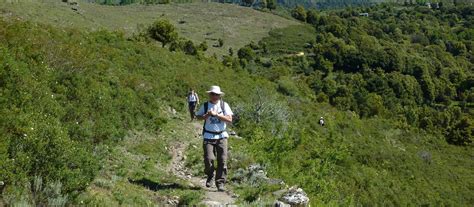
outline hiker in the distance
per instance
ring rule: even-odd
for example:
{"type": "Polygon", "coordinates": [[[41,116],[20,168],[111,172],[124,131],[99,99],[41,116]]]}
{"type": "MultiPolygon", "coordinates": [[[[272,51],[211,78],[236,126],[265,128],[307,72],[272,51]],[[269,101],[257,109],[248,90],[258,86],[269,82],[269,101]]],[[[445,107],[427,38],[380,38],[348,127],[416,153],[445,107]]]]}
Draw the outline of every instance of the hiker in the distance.
{"type": "Polygon", "coordinates": [[[226,125],[232,122],[232,117],[233,113],[229,105],[222,100],[222,96],[224,95],[219,86],[211,86],[210,90],[206,92],[209,94],[209,101],[202,105],[196,115],[199,120],[204,120],[203,133],[203,144],[204,156],[205,172],[207,176],[206,187],[211,187],[215,176],[215,181],[218,191],[225,191],[224,186],[226,182],[227,170],[227,153],[228,145],[227,139],[229,135],[226,131],[226,125]],[[217,168],[214,176],[215,167],[214,162],[217,158],[217,168]]]}
{"type": "Polygon", "coordinates": [[[199,106],[199,98],[196,92],[192,89],[190,89],[187,96],[188,106],[191,118],[191,121],[193,121],[195,117],[195,109],[198,104],[199,106]]]}

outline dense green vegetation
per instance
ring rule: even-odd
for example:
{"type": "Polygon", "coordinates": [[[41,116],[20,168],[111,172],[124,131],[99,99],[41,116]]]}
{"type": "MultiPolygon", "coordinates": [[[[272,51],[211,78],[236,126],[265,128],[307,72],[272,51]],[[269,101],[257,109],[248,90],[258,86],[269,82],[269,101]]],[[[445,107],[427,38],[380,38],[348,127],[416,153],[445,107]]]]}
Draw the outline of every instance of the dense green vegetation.
{"type": "MultiPolygon", "coordinates": [[[[265,77],[277,84],[279,93],[286,95],[292,112],[285,122],[287,127],[273,127],[274,122],[262,122],[250,115],[244,117],[239,124],[250,143],[241,149],[251,154],[250,158],[266,164],[274,177],[280,177],[292,184],[299,184],[312,194],[314,203],[344,205],[350,204],[411,205],[472,205],[472,175],[473,108],[473,28],[472,23],[473,7],[443,7],[438,10],[431,10],[425,7],[398,7],[384,5],[375,7],[325,12],[306,11],[301,7],[295,16],[311,24],[275,30],[257,44],[253,42],[239,51],[238,60],[230,56],[224,57],[224,63],[235,68],[243,68],[251,73],[265,77]],[[316,123],[320,116],[324,116],[329,123],[328,127],[319,127],[316,123]],[[327,102],[340,110],[335,111],[327,107],[327,102]],[[370,17],[358,16],[362,12],[368,12],[370,17]],[[462,148],[454,145],[467,145],[462,148]]],[[[262,193],[257,189],[249,190],[254,193],[262,193]]],[[[280,114],[278,110],[269,114],[280,114]]],[[[258,198],[250,195],[249,200],[258,198]]]]}
{"type": "MultiPolygon", "coordinates": [[[[17,20],[0,20],[0,174],[2,202],[12,204],[21,201],[41,205],[81,204],[84,199],[88,205],[150,205],[158,200],[142,198],[155,193],[133,184],[141,180],[162,184],[172,180],[166,172],[156,169],[155,164],[163,164],[170,160],[165,147],[173,140],[183,141],[191,134],[177,115],[170,115],[170,107],[186,114],[183,98],[191,86],[201,93],[211,84],[220,85],[226,93],[225,98],[237,115],[234,126],[244,139],[231,141],[230,173],[256,162],[265,166],[271,177],[280,178],[290,185],[298,185],[307,191],[314,205],[438,205],[469,206],[474,203],[474,187],[472,137],[473,67],[472,44],[472,7],[446,7],[439,10],[428,10],[424,8],[379,6],[370,8],[333,11],[322,13],[300,9],[307,23],[272,31],[269,37],[235,51],[230,49],[222,64],[216,59],[193,54],[185,42],[172,49],[173,41],[179,40],[173,32],[169,48],[149,39],[166,41],[170,38],[161,39],[163,31],[174,31],[167,21],[159,21],[144,32],[128,38],[123,33],[100,30],[93,32],[68,29],[17,20]],[[316,121],[322,116],[326,118],[326,127],[319,126],[316,121]],[[358,17],[359,12],[369,12],[369,17],[358,17]],[[90,190],[90,186],[98,187],[98,193],[90,190]]],[[[253,202],[270,197],[280,186],[235,184],[242,201],[253,202]]],[[[183,195],[182,204],[194,204],[199,197],[199,192],[164,190],[165,197],[174,193],[183,195]]],[[[190,149],[190,166],[199,162],[199,150],[190,149]]]]}
{"type": "Polygon", "coordinates": [[[473,54],[474,30],[472,25],[474,10],[472,6],[458,7],[444,7],[438,10],[432,10],[422,7],[402,7],[381,6],[363,9],[348,9],[339,11],[320,13],[299,7],[292,12],[295,18],[309,22],[317,31],[311,37],[311,29],[304,29],[310,26],[298,26],[272,32],[270,37],[265,39],[258,44],[249,45],[257,55],[251,58],[238,56],[243,61],[256,60],[251,64],[246,63],[248,70],[282,84],[282,88],[289,96],[296,95],[286,88],[284,81],[288,75],[295,77],[312,89],[319,102],[327,101],[341,110],[351,110],[363,117],[391,117],[402,124],[413,126],[445,136],[449,143],[461,145],[472,143],[473,139],[472,108],[474,99],[473,78],[474,58],[473,54]],[[369,13],[369,18],[358,15],[365,12],[369,13]],[[298,52],[305,52],[307,55],[297,56],[298,52]]]}
{"type": "Polygon", "coordinates": [[[25,22],[2,20],[0,30],[1,65],[0,88],[1,92],[0,147],[0,180],[4,183],[2,187],[3,197],[7,202],[23,199],[32,200],[38,205],[49,204],[68,195],[71,200],[87,187],[100,169],[101,145],[114,145],[122,140],[130,130],[145,131],[151,134],[158,133],[167,120],[163,112],[169,106],[180,109],[184,108],[182,101],[187,89],[192,86],[204,90],[210,80],[227,88],[228,93],[242,96],[235,87],[229,87],[230,80],[240,80],[240,85],[252,88],[258,85],[247,76],[219,66],[219,61],[203,58],[199,59],[180,53],[173,54],[155,44],[129,40],[120,33],[103,31],[89,33],[71,29],[65,31],[48,26],[25,22]],[[28,199],[28,192],[34,192],[34,177],[41,178],[43,187],[60,182],[59,194],[48,197],[49,193],[28,199]],[[208,76],[208,72],[221,74],[219,80],[208,76]]]}

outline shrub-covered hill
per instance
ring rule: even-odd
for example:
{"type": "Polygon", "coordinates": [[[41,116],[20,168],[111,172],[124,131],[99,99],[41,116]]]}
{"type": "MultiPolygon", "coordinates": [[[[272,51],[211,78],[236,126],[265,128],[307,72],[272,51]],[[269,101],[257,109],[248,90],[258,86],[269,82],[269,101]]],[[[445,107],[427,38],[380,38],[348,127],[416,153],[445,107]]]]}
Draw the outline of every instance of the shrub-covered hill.
{"type": "MultiPolygon", "coordinates": [[[[227,92],[225,97],[239,117],[234,126],[244,139],[231,141],[232,151],[230,173],[257,161],[265,166],[271,177],[282,178],[288,185],[298,185],[306,190],[314,204],[355,205],[471,205],[473,201],[472,146],[461,147],[448,145],[439,134],[433,134],[383,118],[361,119],[356,113],[336,109],[325,103],[317,103],[312,91],[305,83],[289,76],[278,85],[238,67],[232,68],[225,67],[215,59],[191,56],[161,48],[158,44],[151,44],[126,38],[121,33],[105,31],[89,32],[71,28],[67,29],[29,22],[0,20],[0,177],[3,202],[11,202],[27,196],[38,205],[58,203],[65,200],[71,204],[81,204],[75,197],[87,188],[106,163],[100,159],[112,152],[103,148],[133,142],[125,138],[130,131],[142,131],[152,136],[166,130],[173,131],[168,126],[169,122],[187,123],[169,119],[165,112],[170,106],[185,114],[184,97],[189,87],[194,87],[201,95],[210,84],[218,84],[227,92]],[[328,121],[326,127],[320,127],[316,122],[321,115],[328,121]],[[39,193],[36,183],[43,183],[44,194],[39,193]]],[[[273,192],[281,187],[261,183],[256,185],[234,184],[243,202],[269,201],[273,192]]],[[[128,183],[127,167],[148,168],[156,163],[140,162],[130,166],[120,166],[124,172],[117,172],[114,177],[128,183]]],[[[161,147],[167,145],[158,139],[154,143],[160,155],[166,154],[161,147]]],[[[123,200],[123,190],[109,193],[117,200],[123,200]]],[[[200,160],[190,155],[190,165],[199,166],[200,160]]],[[[152,149],[144,147],[139,149],[149,153],[152,149]]],[[[167,158],[156,158],[165,162],[167,158]]],[[[135,187],[125,191],[135,191],[135,187]]]]}
{"type": "MultiPolygon", "coordinates": [[[[311,24],[290,27],[273,31],[259,43],[252,43],[239,51],[239,60],[224,57],[224,63],[245,68],[250,72],[264,77],[278,84],[278,91],[291,97],[314,95],[316,102],[331,104],[340,110],[365,118],[361,120],[342,116],[333,130],[325,131],[314,124],[307,132],[311,134],[307,139],[298,139],[297,144],[287,143],[291,146],[301,146],[296,150],[279,150],[294,153],[281,156],[271,155],[266,158],[272,163],[281,163],[277,174],[290,175],[287,179],[306,183],[317,197],[325,201],[340,204],[345,201],[368,205],[375,203],[383,205],[472,205],[473,183],[461,183],[472,178],[468,173],[472,167],[474,125],[472,121],[473,113],[473,47],[472,6],[446,6],[436,9],[414,6],[382,5],[366,8],[352,8],[336,11],[317,12],[293,9],[294,16],[311,24]],[[323,144],[318,140],[324,140],[339,147],[333,155],[335,167],[328,170],[313,162],[321,157],[321,152],[307,153],[323,144]],[[441,159],[447,159],[444,164],[432,165],[433,151],[438,151],[441,159]],[[451,162],[460,167],[458,173],[452,173],[453,166],[447,167],[451,162]],[[302,181],[308,171],[318,172],[302,181]],[[467,176],[457,181],[454,174],[467,176]],[[467,145],[463,147],[448,146],[446,142],[457,145],[467,145]],[[404,130],[416,128],[417,134],[404,130]],[[370,175],[368,181],[357,177],[370,175]],[[315,175],[324,175],[322,180],[318,181],[315,175]],[[456,190],[460,194],[445,196],[456,190]],[[328,181],[328,177],[336,177],[332,183],[328,181]],[[369,17],[358,14],[368,12],[369,17]],[[342,154],[346,146],[348,154],[342,154]],[[339,137],[337,141],[329,137],[339,137]],[[457,154],[450,158],[451,153],[457,154]]],[[[273,140],[257,145],[257,154],[262,149],[278,151],[285,141],[273,140]]],[[[316,108],[311,108],[306,114],[320,110],[305,122],[313,123],[329,109],[319,109],[320,104],[316,104],[316,108]]],[[[323,159],[320,164],[329,162],[323,159]]]]}
{"type": "Polygon", "coordinates": [[[30,21],[64,27],[71,27],[92,30],[104,29],[122,31],[127,35],[131,35],[159,18],[165,18],[171,21],[176,27],[180,35],[191,40],[196,44],[206,41],[209,47],[207,54],[211,55],[215,54],[220,55],[226,54],[230,47],[236,50],[251,41],[257,41],[266,36],[271,29],[278,28],[283,28],[290,25],[299,24],[298,22],[268,13],[258,11],[253,9],[231,4],[209,3],[187,3],[177,4],[143,5],[109,6],[79,1],[78,11],[71,10],[72,6],[59,0],[43,0],[41,1],[12,1],[15,3],[0,2],[0,16],[11,18],[20,18],[30,21]],[[223,45],[219,47],[219,39],[223,39],[223,45]]]}
{"type": "Polygon", "coordinates": [[[472,143],[474,139],[472,117],[474,113],[473,62],[473,23],[474,6],[444,6],[439,9],[430,9],[423,7],[382,5],[373,7],[321,12],[298,10],[296,17],[307,17],[303,20],[311,24],[288,27],[272,31],[269,37],[256,44],[250,44],[239,53],[240,62],[251,72],[263,76],[281,85],[281,90],[291,96],[293,93],[287,77],[299,80],[311,88],[319,102],[328,102],[341,110],[351,110],[364,117],[378,116],[397,119],[401,123],[414,126],[443,135],[449,143],[463,145],[472,143]],[[367,12],[368,17],[358,15],[367,12]]]}
{"type": "Polygon", "coordinates": [[[144,130],[150,133],[157,133],[161,125],[168,122],[162,112],[169,106],[179,109],[185,108],[183,101],[188,89],[194,87],[202,91],[211,84],[220,84],[229,94],[229,103],[241,97],[245,102],[246,89],[269,86],[269,83],[261,83],[242,72],[233,71],[220,65],[215,59],[199,59],[179,53],[172,53],[153,44],[129,41],[119,33],[105,31],[83,32],[73,29],[64,30],[28,22],[0,20],[0,114],[0,155],[1,159],[0,178],[5,184],[2,188],[4,193],[15,193],[17,189],[32,181],[35,176],[42,177],[44,183],[62,182],[63,192],[75,194],[85,188],[98,171],[99,165],[94,146],[119,142],[129,130],[144,130]]]}

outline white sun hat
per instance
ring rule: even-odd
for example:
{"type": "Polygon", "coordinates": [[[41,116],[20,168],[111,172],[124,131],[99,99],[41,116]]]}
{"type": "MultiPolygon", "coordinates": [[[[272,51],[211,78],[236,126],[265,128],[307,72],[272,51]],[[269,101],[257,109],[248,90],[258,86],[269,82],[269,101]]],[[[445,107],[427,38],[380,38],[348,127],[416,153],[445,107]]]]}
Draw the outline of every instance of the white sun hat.
{"type": "Polygon", "coordinates": [[[223,92],[222,92],[219,86],[211,86],[209,90],[210,91],[205,91],[208,93],[213,93],[217,94],[222,95],[225,93],[223,92]]]}

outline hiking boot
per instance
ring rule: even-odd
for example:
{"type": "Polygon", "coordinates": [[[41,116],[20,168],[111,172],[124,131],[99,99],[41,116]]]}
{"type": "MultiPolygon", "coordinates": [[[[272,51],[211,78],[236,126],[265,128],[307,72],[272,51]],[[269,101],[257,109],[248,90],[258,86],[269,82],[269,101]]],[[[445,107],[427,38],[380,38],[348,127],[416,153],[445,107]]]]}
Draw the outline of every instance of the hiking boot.
{"type": "Polygon", "coordinates": [[[217,190],[220,192],[225,192],[225,188],[223,183],[219,183],[218,185],[217,183],[217,190]]]}
{"type": "Polygon", "coordinates": [[[207,178],[205,186],[209,188],[209,187],[213,187],[212,186],[213,181],[212,183],[213,178],[207,178]]]}

